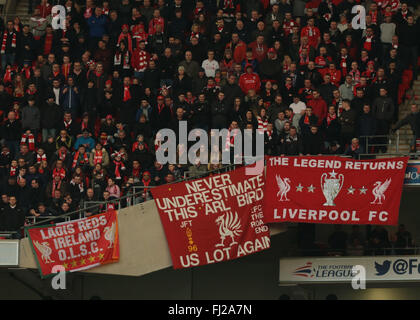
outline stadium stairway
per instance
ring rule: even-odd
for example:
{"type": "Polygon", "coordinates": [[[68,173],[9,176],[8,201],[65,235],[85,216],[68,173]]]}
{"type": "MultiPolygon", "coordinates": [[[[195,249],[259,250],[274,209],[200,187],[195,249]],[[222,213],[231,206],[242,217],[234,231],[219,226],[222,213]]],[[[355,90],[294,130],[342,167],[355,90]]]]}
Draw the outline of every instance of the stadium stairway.
{"type": "Polygon", "coordinates": [[[11,10],[8,15],[4,16],[3,17],[4,20],[13,19],[17,16],[20,18],[23,25],[28,23],[30,19],[31,15],[29,14],[28,13],[29,1],[27,0],[10,0],[12,1],[16,1],[15,8],[11,10]]]}
{"type": "MultiPolygon", "coordinates": [[[[406,125],[399,129],[399,138],[398,151],[397,148],[397,134],[391,135],[391,144],[388,149],[388,153],[406,153],[410,152],[410,145],[413,138],[413,132],[410,126],[406,125]]],[[[406,98],[403,103],[399,105],[399,120],[402,119],[410,113],[411,104],[415,103],[420,107],[420,76],[418,76],[417,80],[414,80],[412,88],[406,92],[406,98]]]]}

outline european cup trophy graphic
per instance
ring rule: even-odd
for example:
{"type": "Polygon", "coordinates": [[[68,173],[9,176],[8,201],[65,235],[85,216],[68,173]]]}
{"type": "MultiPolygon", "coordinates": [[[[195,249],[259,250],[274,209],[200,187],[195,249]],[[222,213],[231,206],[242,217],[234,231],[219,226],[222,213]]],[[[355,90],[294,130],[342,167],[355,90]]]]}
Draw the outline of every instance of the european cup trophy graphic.
{"type": "Polygon", "coordinates": [[[327,206],[335,206],[334,200],[337,196],[343,186],[344,178],[343,174],[339,174],[337,179],[337,175],[338,174],[333,171],[329,173],[330,177],[329,178],[327,173],[323,173],[321,177],[321,188],[323,193],[326,200],[326,202],[322,205],[327,206]]]}

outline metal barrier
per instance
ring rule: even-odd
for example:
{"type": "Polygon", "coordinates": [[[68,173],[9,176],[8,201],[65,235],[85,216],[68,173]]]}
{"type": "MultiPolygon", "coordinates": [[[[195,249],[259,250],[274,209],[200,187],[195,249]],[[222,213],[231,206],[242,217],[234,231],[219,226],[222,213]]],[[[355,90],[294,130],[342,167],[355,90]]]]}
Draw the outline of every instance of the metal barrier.
{"type": "MultiPolygon", "coordinates": [[[[392,145],[391,135],[374,135],[370,136],[360,136],[358,141],[364,143],[365,151],[366,153],[375,154],[377,153],[370,153],[369,150],[373,148],[376,149],[376,148],[385,147],[392,145]],[[382,140],[387,142],[378,142],[382,140]]],[[[396,150],[398,153],[399,147],[399,132],[397,131],[396,137],[397,136],[396,150]]]]}
{"type": "Polygon", "coordinates": [[[13,231],[0,231],[0,238],[10,239],[14,237],[13,236],[17,234],[17,232],[13,231]]]}

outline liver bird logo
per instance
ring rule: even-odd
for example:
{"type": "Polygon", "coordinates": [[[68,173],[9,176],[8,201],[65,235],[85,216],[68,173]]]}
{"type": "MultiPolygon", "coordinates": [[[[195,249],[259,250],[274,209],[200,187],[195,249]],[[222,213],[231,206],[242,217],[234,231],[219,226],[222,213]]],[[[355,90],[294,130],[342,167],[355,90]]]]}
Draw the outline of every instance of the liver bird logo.
{"type": "Polygon", "coordinates": [[[390,178],[383,182],[379,181],[378,181],[374,183],[374,187],[375,186],[372,191],[372,193],[375,197],[375,199],[370,203],[373,204],[382,204],[382,200],[385,200],[385,194],[384,194],[388,188],[391,182],[391,178],[390,178]]]}
{"type": "Polygon", "coordinates": [[[116,226],[114,221],[111,226],[112,227],[108,227],[104,228],[105,233],[104,236],[107,241],[109,241],[109,245],[108,248],[112,248],[114,243],[115,236],[115,232],[116,226]]]}
{"type": "Polygon", "coordinates": [[[41,254],[42,255],[41,258],[46,264],[56,262],[50,258],[51,253],[52,255],[52,250],[50,247],[48,242],[43,242],[41,243],[37,241],[33,241],[35,246],[41,254]]]}
{"type": "Polygon", "coordinates": [[[241,222],[236,211],[234,215],[231,211],[227,213],[219,216],[215,221],[219,227],[219,231],[221,239],[221,243],[214,245],[217,247],[225,246],[224,242],[225,238],[230,237],[232,241],[231,240],[230,246],[237,244],[235,237],[239,236],[242,231],[241,228],[241,222]]]}
{"type": "Polygon", "coordinates": [[[277,175],[276,174],[276,178],[279,190],[277,194],[277,197],[281,197],[279,199],[279,201],[289,201],[291,200],[287,198],[287,194],[290,190],[290,179],[286,177],[282,179],[281,176],[277,175]]]}

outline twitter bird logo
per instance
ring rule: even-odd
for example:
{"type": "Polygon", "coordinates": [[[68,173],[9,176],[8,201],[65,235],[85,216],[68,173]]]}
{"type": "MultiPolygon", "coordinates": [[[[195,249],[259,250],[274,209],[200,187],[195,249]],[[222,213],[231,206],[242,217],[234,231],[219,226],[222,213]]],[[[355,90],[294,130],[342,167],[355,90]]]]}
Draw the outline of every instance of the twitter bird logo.
{"type": "Polygon", "coordinates": [[[385,274],[389,271],[391,263],[391,261],[389,260],[385,260],[382,265],[376,262],[375,263],[376,275],[381,276],[385,274]]]}

